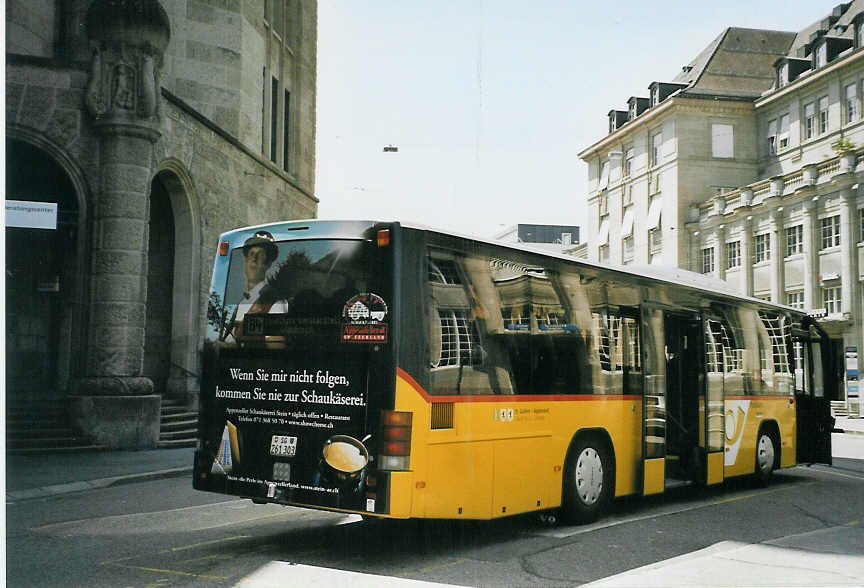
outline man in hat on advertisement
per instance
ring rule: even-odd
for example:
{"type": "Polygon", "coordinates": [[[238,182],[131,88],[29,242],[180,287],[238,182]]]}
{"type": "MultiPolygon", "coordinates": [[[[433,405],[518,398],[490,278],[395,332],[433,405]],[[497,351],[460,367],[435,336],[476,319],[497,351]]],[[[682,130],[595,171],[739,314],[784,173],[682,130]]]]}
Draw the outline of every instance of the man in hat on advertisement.
{"type": "Polygon", "coordinates": [[[277,298],[272,288],[268,288],[266,276],[269,269],[278,256],[278,248],[272,235],[266,231],[259,231],[246,240],[243,247],[244,263],[244,272],[246,280],[246,287],[241,300],[235,308],[229,327],[229,333],[233,328],[235,337],[240,336],[237,327],[247,313],[251,314],[264,313],[288,313],[288,302],[283,298],[277,298]]]}

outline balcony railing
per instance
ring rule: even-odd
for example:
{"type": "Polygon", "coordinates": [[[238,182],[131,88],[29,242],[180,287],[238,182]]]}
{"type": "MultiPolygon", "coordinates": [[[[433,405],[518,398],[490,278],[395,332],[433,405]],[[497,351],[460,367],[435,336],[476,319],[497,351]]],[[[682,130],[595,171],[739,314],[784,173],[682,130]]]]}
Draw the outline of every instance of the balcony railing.
{"type": "Polygon", "coordinates": [[[712,216],[732,213],[736,208],[759,205],[767,198],[791,194],[805,185],[814,185],[829,181],[833,176],[850,171],[854,171],[858,162],[864,160],[864,148],[854,151],[854,162],[851,157],[853,153],[842,154],[821,163],[808,166],[785,175],[766,180],[761,180],[715,197],[697,206],[699,221],[703,221],[712,216]]]}

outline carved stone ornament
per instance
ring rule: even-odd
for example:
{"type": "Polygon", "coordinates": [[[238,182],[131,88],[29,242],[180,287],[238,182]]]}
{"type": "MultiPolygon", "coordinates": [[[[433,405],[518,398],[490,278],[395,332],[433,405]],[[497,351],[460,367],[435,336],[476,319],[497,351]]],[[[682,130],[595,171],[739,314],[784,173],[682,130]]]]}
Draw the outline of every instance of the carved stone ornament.
{"type": "Polygon", "coordinates": [[[89,112],[98,120],[114,119],[125,122],[158,120],[160,95],[159,89],[164,52],[170,37],[170,26],[166,12],[156,0],[95,0],[90,8],[87,17],[87,31],[94,46],[85,101],[89,112]]]}

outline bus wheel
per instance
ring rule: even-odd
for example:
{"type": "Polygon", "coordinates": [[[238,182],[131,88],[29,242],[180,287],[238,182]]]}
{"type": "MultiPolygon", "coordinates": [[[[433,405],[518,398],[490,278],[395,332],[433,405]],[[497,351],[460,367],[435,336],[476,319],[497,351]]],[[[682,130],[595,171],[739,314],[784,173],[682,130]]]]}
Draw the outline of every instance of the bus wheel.
{"type": "Polygon", "coordinates": [[[766,486],[771,479],[774,469],[776,449],[774,442],[770,434],[763,430],[760,432],[756,449],[756,466],[755,479],[760,486],[766,486]]]}
{"type": "Polygon", "coordinates": [[[563,504],[563,513],[568,520],[579,523],[587,523],[596,520],[608,501],[611,493],[612,477],[611,461],[606,445],[591,436],[579,439],[569,454],[565,472],[563,504]]]}

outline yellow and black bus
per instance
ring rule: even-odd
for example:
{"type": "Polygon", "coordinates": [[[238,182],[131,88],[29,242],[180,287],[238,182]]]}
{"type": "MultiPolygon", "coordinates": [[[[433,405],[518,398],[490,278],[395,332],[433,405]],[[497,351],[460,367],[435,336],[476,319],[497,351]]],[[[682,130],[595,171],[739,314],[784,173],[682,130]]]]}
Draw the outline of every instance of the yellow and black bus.
{"type": "Polygon", "coordinates": [[[656,494],[678,484],[718,484],[731,477],[749,476],[766,483],[774,470],[802,463],[830,463],[831,401],[838,387],[829,339],[815,320],[800,311],[735,294],[720,282],[679,270],[615,268],[530,249],[394,222],[309,220],[242,228],[220,236],[208,308],[200,400],[199,440],[194,469],[194,488],[267,502],[393,518],[494,518],[529,512],[560,512],[572,521],[591,521],[617,496],[656,494]]]}

